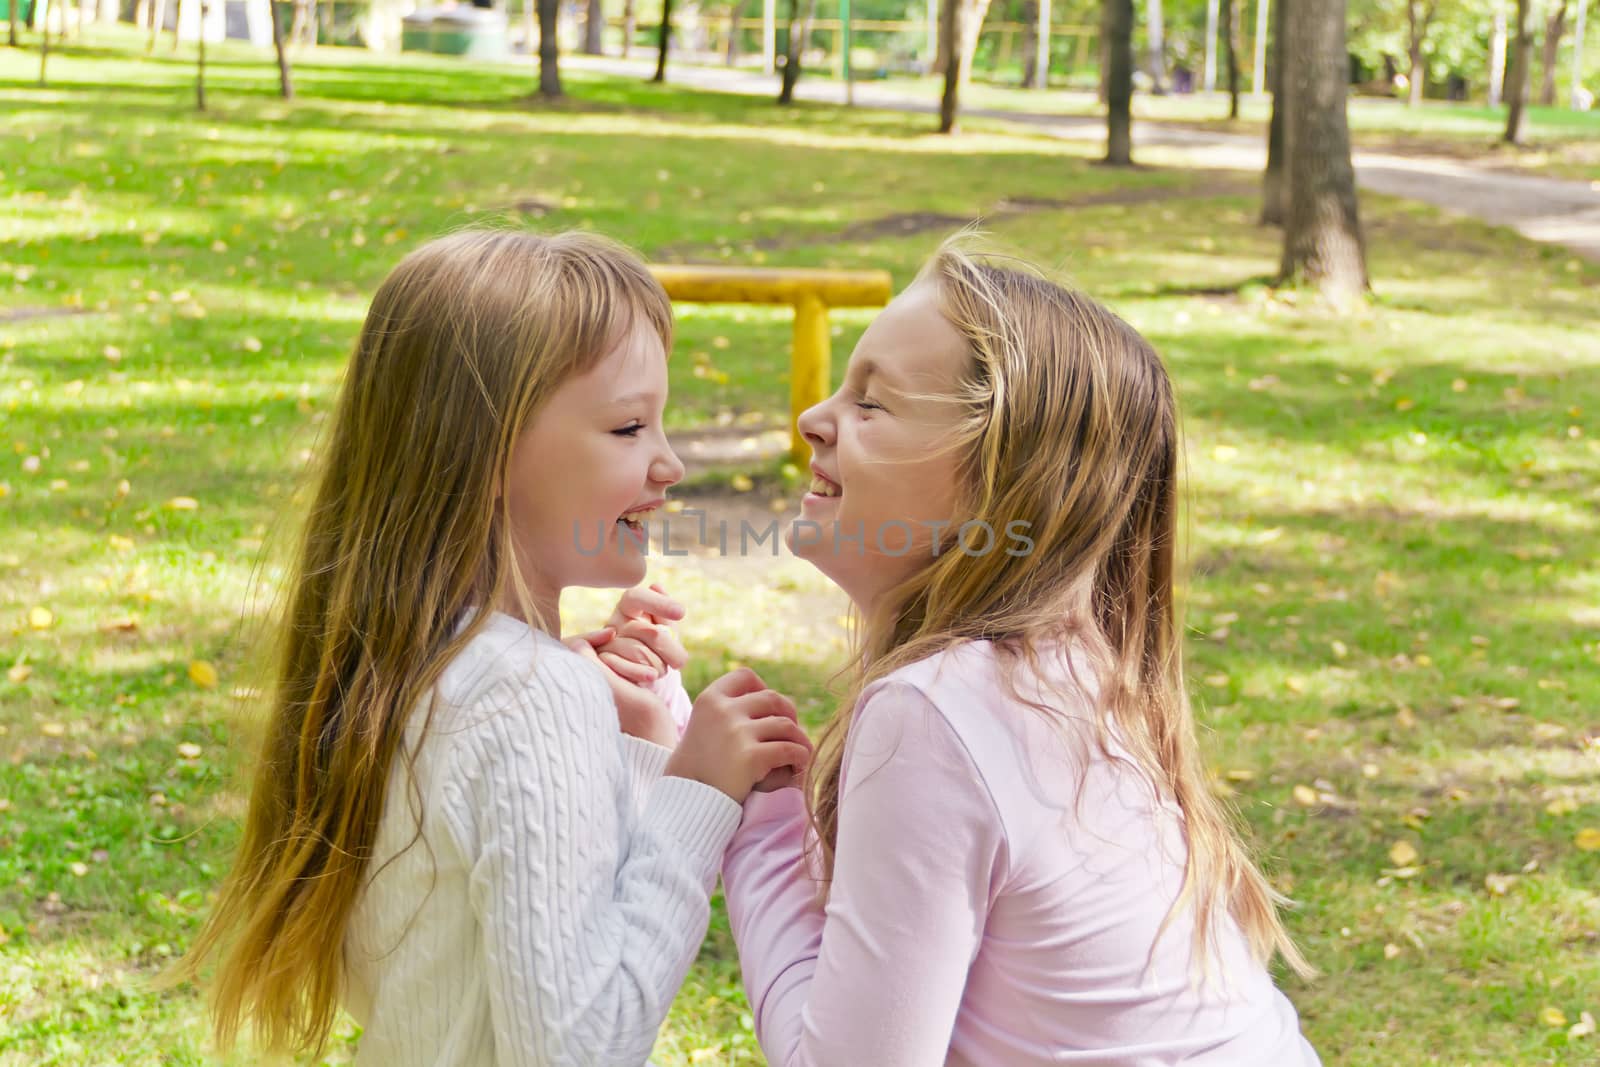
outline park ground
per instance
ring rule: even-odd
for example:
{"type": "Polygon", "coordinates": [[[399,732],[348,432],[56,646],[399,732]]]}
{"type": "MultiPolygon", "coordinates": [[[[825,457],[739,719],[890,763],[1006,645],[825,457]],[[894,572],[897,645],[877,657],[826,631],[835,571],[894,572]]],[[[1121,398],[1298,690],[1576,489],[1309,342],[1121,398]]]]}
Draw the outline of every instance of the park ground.
{"type": "MultiPolygon", "coordinates": [[[[143,57],[134,36],[104,31],[50,59],[49,87],[36,87],[37,52],[0,52],[0,733],[0,1065],[212,1063],[194,991],[153,992],[147,982],[191,937],[235,841],[254,741],[249,635],[281,550],[368,295],[399,256],[436,233],[482,220],[603,230],[662,260],[887,268],[903,286],[940,237],[981,214],[994,245],[1044,263],[1108,303],[1148,335],[1169,361],[1186,414],[1189,673],[1216,788],[1232,797],[1276,884],[1297,902],[1287,921],[1321,976],[1282,982],[1328,1065],[1503,1067],[1600,1061],[1600,786],[1600,269],[1561,250],[1405,202],[1367,196],[1362,203],[1375,296],[1362,312],[1338,318],[1271,284],[1279,239],[1258,225],[1254,175],[1170,166],[1120,173],[1091,164],[1094,148],[976,119],[957,141],[931,134],[923,117],[713,95],[573,70],[565,104],[529,102],[529,69],[315,51],[300,58],[296,102],[277,100],[270,56],[223,47],[212,56],[209,113],[194,112],[189,57],[143,57]]],[[[784,423],[787,311],[683,306],[671,365],[673,433],[751,460],[697,471],[686,498],[737,519],[793,510],[796,478],[763,450],[784,423]]],[[[691,686],[740,661],[793,693],[813,726],[824,718],[845,645],[842,603],[794,559],[657,558],[654,574],[690,605],[691,686]]],[[[656,1050],[660,1064],[761,1064],[721,909],[656,1050]]],[[[835,312],[836,371],[871,312],[835,312]]],[[[605,610],[600,595],[573,598],[571,623],[583,626],[605,610]]],[[[329,1060],[348,1060],[354,1031],[344,1028],[329,1060]]]]}

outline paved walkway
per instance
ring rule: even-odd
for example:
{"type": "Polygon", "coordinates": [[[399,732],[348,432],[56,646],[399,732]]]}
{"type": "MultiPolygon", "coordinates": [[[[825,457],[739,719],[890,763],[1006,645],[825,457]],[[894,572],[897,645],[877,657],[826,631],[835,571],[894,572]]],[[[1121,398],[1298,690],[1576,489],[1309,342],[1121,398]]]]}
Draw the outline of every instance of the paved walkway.
{"type": "MultiPolygon", "coordinates": [[[[1600,189],[1586,182],[1507,173],[1458,160],[1357,150],[1354,160],[1360,186],[1378,193],[1427,202],[1447,212],[1511,228],[1531,240],[1560,245],[1588,259],[1600,261],[1600,189]]],[[[1261,137],[1206,131],[1136,120],[1134,127],[1134,145],[1179,149],[1191,164],[1210,169],[1258,171],[1265,166],[1265,144],[1261,137]]],[[[778,78],[744,70],[679,63],[668,65],[668,81],[695,88],[746,95],[777,96],[778,78]]],[[[1062,116],[1013,111],[974,109],[964,114],[1025,124],[1051,136],[1084,141],[1104,141],[1104,118],[1092,116],[1062,116]]],[[[892,84],[866,82],[855,86],[856,106],[933,115],[938,104],[913,98],[892,84]]],[[[648,78],[654,61],[573,56],[562,59],[564,65],[648,78]]],[[[843,103],[844,85],[830,80],[801,78],[796,95],[807,101],[843,103]]]]}

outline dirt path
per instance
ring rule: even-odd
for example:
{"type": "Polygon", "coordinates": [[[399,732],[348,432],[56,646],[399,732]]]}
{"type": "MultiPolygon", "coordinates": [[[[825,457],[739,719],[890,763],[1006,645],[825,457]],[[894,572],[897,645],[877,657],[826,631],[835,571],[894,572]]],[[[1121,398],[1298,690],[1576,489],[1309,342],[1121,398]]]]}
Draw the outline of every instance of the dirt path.
{"type": "MultiPolygon", "coordinates": [[[[1562,246],[1585,258],[1600,262],[1600,190],[1585,182],[1507,173],[1460,159],[1357,150],[1355,160],[1359,185],[1374,192],[1425,202],[1456,215],[1511,228],[1531,240],[1562,246]]],[[[1134,126],[1134,145],[1178,154],[1185,165],[1203,169],[1257,172],[1265,166],[1265,145],[1259,137],[1191,129],[1137,120],[1134,126]]],[[[745,95],[776,96],[777,78],[748,71],[677,64],[669,67],[669,81],[689,87],[745,95]]],[[[1080,141],[1103,141],[1105,124],[1099,117],[1044,115],[1026,112],[977,109],[968,115],[1024,124],[1046,135],[1080,141]]],[[[937,105],[910,97],[891,85],[864,83],[855,86],[856,106],[932,115],[937,105]]],[[[573,56],[562,60],[582,68],[647,78],[651,70],[647,61],[573,56]]],[[[843,103],[844,87],[836,82],[801,79],[797,96],[808,101],[843,103]]]]}

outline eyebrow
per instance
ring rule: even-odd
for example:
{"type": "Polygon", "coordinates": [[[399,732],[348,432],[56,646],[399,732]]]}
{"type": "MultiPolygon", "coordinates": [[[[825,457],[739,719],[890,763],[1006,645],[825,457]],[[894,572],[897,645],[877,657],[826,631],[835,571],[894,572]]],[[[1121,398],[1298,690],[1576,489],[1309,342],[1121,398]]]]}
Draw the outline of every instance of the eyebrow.
{"type": "Polygon", "coordinates": [[[612,402],[613,406],[620,407],[642,401],[649,401],[655,399],[655,394],[643,391],[638,391],[615,398],[612,402]]]}
{"type": "Polygon", "coordinates": [[[869,382],[875,375],[887,388],[898,391],[895,376],[876,363],[870,358],[864,358],[860,364],[862,368],[861,375],[864,383],[869,382]]]}

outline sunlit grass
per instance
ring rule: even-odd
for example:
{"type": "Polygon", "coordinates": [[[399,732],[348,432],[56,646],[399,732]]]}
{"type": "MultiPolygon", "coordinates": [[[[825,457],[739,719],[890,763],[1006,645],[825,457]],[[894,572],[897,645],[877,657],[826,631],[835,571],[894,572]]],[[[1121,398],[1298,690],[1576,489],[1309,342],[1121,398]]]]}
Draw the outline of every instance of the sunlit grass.
{"type": "MultiPolygon", "coordinates": [[[[138,37],[113,32],[51,59],[51,88],[35,88],[37,54],[0,50],[0,418],[0,881],[0,1065],[205,1062],[198,998],[151,992],[143,981],[185,944],[226,865],[252,760],[251,590],[270,592],[309,465],[370,291],[401,255],[434,234],[478,221],[602,229],[663,260],[885,267],[904,285],[943,234],[982,214],[994,242],[1058,270],[1129,317],[1168,357],[1186,414],[1189,675],[1220,788],[1232,792],[1278,883],[1299,902],[1289,922],[1324,977],[1285,983],[1326,1063],[1344,1066],[1588,1063],[1597,1037],[1567,1037],[1583,1011],[1600,1012],[1600,854],[1578,848],[1579,830],[1600,826],[1600,432],[1595,268],[1493,229],[1384,199],[1363,199],[1376,297],[1359,315],[1338,319],[1266,284],[1278,261],[1277,232],[1257,227],[1252,180],[1155,168],[1127,175],[1090,166],[1085,146],[990,129],[955,142],[927,134],[925,117],[772,105],[573,73],[573,102],[554,109],[528,101],[532,69],[321,51],[301,63],[298,102],[277,101],[269,55],[219,48],[208,115],[193,113],[188,58],[141,60],[138,37]]],[[[827,683],[846,653],[839,594],[793,559],[656,558],[653,573],[690,605],[691,684],[742,661],[794,694],[813,726],[831,707],[827,683]]],[[[782,308],[680,307],[669,427],[758,437],[785,422],[790,317],[782,308]]],[[[760,1063],[721,910],[657,1050],[658,1063],[760,1063]]],[[[774,462],[752,460],[753,490],[715,477],[695,500],[734,525],[776,517],[798,494],[774,462]]],[[[834,312],[835,374],[871,311],[834,312]]],[[[598,620],[610,598],[588,592],[567,605],[574,626],[598,620]]]]}

